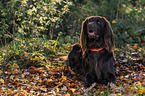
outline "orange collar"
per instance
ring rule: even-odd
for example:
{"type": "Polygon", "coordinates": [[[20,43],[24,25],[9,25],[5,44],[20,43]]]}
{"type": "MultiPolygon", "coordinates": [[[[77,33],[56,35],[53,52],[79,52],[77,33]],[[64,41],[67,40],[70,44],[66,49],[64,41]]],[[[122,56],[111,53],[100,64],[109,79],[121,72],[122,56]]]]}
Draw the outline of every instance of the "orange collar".
{"type": "Polygon", "coordinates": [[[97,49],[88,49],[91,51],[100,51],[104,49],[105,48],[101,48],[97,49]]]}

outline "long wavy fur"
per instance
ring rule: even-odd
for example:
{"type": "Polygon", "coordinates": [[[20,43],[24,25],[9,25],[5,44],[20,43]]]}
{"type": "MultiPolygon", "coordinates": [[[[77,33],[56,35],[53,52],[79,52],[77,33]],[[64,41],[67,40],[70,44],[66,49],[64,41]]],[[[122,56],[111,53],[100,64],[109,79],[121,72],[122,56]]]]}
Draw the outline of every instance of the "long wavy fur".
{"type": "MultiPolygon", "coordinates": [[[[115,46],[115,40],[113,32],[109,22],[105,17],[103,17],[97,16],[104,19],[105,20],[104,33],[104,40],[105,44],[103,45],[105,45],[105,49],[109,51],[109,52],[113,52],[113,50],[115,46]]],[[[87,44],[87,38],[88,40],[87,31],[87,27],[88,19],[93,17],[95,16],[91,16],[91,17],[86,18],[84,22],[83,20],[82,26],[80,40],[80,42],[83,53],[85,53],[86,50],[85,50],[87,47],[86,48],[87,44]]]]}
{"type": "Polygon", "coordinates": [[[106,18],[99,16],[92,16],[87,18],[86,18],[82,24],[81,34],[80,39],[80,46],[79,44],[75,44],[73,47],[73,48],[68,57],[68,64],[71,68],[73,70],[77,73],[79,73],[84,76],[87,87],[88,86],[94,82],[103,83],[111,82],[115,82],[116,80],[114,68],[115,59],[114,58],[114,52],[113,50],[115,46],[115,41],[113,32],[109,22],[106,18]],[[103,50],[96,52],[92,52],[88,49],[90,49],[90,47],[96,48],[103,47],[103,50]],[[90,23],[90,22],[95,24],[95,27],[92,28],[88,27],[90,23]],[[88,36],[93,33],[94,34],[96,34],[92,36],[96,36],[96,37],[92,39],[92,38],[88,36]],[[99,33],[96,32],[100,32],[99,35],[100,33],[99,37],[95,35],[99,33]],[[97,18],[100,22],[98,23],[96,23],[97,18]],[[87,30],[92,30],[92,33],[87,30]]]}

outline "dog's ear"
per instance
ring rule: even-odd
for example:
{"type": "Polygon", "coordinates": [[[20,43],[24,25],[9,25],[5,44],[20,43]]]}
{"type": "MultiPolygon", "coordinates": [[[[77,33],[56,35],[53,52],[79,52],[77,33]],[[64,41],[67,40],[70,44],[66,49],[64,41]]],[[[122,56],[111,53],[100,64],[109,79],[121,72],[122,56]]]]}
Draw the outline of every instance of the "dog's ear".
{"type": "Polygon", "coordinates": [[[103,17],[103,18],[105,21],[105,25],[104,28],[105,28],[104,32],[105,30],[104,35],[105,49],[109,51],[109,52],[113,52],[113,50],[115,46],[115,40],[114,36],[113,31],[108,20],[105,20],[107,19],[103,17]]]}
{"type": "Polygon", "coordinates": [[[81,31],[80,42],[83,53],[84,52],[87,44],[87,38],[88,38],[87,34],[87,30],[88,18],[86,18],[84,22],[83,20],[81,31]]]}

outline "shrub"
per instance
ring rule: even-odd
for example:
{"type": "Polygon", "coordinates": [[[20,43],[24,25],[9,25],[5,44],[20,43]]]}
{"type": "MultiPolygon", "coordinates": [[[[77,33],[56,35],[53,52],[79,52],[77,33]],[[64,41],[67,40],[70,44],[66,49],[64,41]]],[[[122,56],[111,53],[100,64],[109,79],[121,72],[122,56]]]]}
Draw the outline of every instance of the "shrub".
{"type": "Polygon", "coordinates": [[[145,13],[144,8],[145,10],[144,4],[145,6],[145,1],[143,0],[134,0],[136,1],[128,0],[97,0],[97,2],[94,0],[83,0],[81,4],[79,1],[80,0],[75,0],[75,7],[73,5],[71,8],[71,13],[66,18],[65,24],[66,23],[67,23],[66,26],[68,28],[66,28],[69,33],[73,35],[78,36],[78,34],[80,34],[81,27],[81,23],[85,20],[86,17],[93,16],[91,15],[97,16],[97,15],[105,17],[106,19],[110,21],[112,28],[115,34],[116,42],[116,46],[119,46],[126,45],[126,43],[140,43],[145,41],[144,33],[145,29],[144,26],[145,20],[144,22],[145,13]],[[114,20],[115,22],[115,23],[113,22],[114,20]],[[76,3],[77,2],[79,3],[76,3]]]}
{"type": "Polygon", "coordinates": [[[73,3],[64,0],[58,1],[60,0],[47,0],[49,1],[41,0],[11,0],[7,2],[5,1],[3,4],[0,0],[0,10],[1,8],[0,17],[1,15],[0,24],[0,40],[3,41],[3,40],[7,41],[7,39],[21,38],[34,37],[42,37],[42,35],[47,35],[48,38],[52,39],[61,29],[61,23],[65,14],[69,11],[69,6],[73,5],[71,4],[73,3]],[[6,2],[6,6],[5,4],[6,2]]]}

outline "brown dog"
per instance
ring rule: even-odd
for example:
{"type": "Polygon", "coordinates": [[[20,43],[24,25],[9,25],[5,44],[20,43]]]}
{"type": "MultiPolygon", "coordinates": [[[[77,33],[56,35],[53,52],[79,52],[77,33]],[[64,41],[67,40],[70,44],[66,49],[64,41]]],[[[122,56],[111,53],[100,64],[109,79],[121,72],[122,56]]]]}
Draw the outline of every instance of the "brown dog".
{"type": "Polygon", "coordinates": [[[94,82],[100,83],[102,84],[106,84],[109,82],[115,82],[116,80],[115,76],[114,67],[113,66],[115,61],[114,57],[114,53],[113,50],[115,46],[115,41],[113,32],[109,22],[103,17],[97,16],[93,16],[86,18],[82,25],[80,40],[80,45],[78,44],[74,45],[74,46],[68,57],[68,61],[69,61],[68,65],[76,72],[80,72],[85,78],[85,79],[87,86],[89,86],[94,82]]]}

